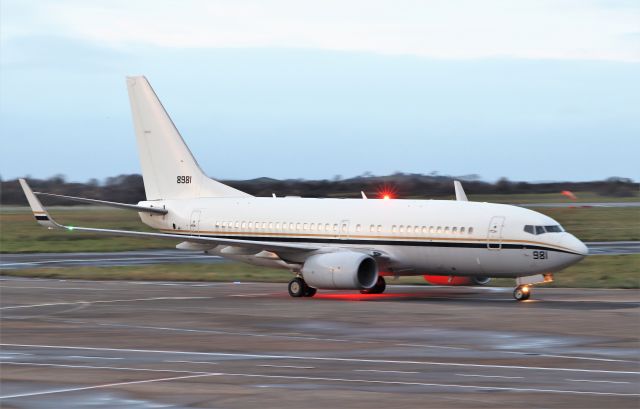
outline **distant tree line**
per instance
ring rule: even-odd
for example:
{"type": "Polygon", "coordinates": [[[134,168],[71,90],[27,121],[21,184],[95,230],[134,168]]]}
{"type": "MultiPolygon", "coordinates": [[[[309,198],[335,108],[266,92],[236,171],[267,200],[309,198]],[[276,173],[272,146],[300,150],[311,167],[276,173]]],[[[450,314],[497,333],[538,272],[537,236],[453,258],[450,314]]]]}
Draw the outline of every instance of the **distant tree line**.
{"type": "MultiPolygon", "coordinates": [[[[405,198],[423,198],[452,197],[454,193],[452,180],[462,180],[467,195],[485,194],[559,193],[565,189],[576,192],[589,191],[605,196],[622,197],[638,196],[640,185],[627,178],[612,177],[601,181],[579,182],[517,182],[502,178],[495,183],[483,181],[476,175],[455,177],[439,175],[435,172],[429,175],[396,173],[388,176],[375,176],[368,173],[361,176],[345,179],[337,176],[330,180],[314,180],[294,179],[282,180],[267,178],[260,178],[248,180],[229,180],[221,182],[256,196],[270,196],[274,193],[278,196],[327,197],[341,198],[360,197],[362,190],[370,198],[378,197],[384,192],[391,193],[394,197],[405,198]]],[[[101,182],[96,179],[91,179],[85,183],[67,182],[63,175],[57,175],[47,179],[26,178],[33,190],[51,193],[128,203],[136,203],[145,199],[145,194],[142,176],[137,174],[110,177],[101,182]]],[[[17,180],[0,181],[0,205],[27,205],[26,200],[17,180]]],[[[72,202],[47,197],[44,202],[50,205],[72,205],[72,202]]]]}

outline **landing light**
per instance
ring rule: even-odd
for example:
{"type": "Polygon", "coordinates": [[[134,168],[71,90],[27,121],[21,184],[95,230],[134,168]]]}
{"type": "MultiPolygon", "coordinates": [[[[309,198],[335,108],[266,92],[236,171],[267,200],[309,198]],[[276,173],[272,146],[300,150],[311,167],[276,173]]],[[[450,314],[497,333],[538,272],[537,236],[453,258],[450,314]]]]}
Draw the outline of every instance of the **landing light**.
{"type": "Polygon", "coordinates": [[[390,195],[389,194],[385,194],[383,197],[384,200],[388,200],[390,199],[390,195]]]}
{"type": "Polygon", "coordinates": [[[530,290],[528,286],[524,286],[522,289],[522,290],[524,293],[528,293],[530,290]]]}

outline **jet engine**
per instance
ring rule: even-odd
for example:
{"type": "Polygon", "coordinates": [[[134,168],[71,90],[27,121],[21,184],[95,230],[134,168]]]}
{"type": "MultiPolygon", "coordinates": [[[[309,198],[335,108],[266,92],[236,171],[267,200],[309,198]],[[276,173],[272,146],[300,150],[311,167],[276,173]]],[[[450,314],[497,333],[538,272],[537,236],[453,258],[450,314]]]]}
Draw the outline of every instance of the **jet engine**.
{"type": "Polygon", "coordinates": [[[490,277],[474,276],[469,277],[467,276],[446,276],[424,275],[425,280],[431,284],[438,285],[462,286],[485,285],[491,281],[490,277]]]}
{"type": "Polygon", "coordinates": [[[368,289],[374,286],[378,278],[378,267],[376,261],[368,255],[351,251],[341,251],[329,253],[317,254],[307,258],[301,270],[304,279],[310,287],[322,289],[355,289],[357,290],[368,289]]]}

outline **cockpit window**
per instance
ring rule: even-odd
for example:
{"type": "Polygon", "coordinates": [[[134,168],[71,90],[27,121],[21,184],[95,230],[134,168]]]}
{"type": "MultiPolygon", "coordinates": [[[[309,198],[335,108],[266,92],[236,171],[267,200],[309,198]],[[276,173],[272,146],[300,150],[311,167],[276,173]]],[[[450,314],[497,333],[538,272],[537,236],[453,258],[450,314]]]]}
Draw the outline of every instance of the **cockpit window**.
{"type": "Polygon", "coordinates": [[[530,234],[538,235],[546,233],[557,233],[564,232],[563,228],[559,225],[543,226],[524,225],[524,231],[530,234]]]}

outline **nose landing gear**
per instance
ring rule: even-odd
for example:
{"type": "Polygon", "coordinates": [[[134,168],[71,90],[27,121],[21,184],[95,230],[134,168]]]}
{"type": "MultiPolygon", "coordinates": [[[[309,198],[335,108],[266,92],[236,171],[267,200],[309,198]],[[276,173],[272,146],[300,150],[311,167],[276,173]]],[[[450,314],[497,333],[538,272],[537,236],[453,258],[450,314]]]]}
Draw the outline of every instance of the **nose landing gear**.
{"type": "Polygon", "coordinates": [[[532,285],[536,284],[549,283],[553,281],[553,274],[549,273],[544,274],[540,274],[529,276],[525,276],[516,278],[516,287],[513,293],[513,297],[518,301],[524,301],[529,299],[531,295],[531,291],[532,285]]]}
{"type": "Polygon", "coordinates": [[[531,292],[531,288],[527,285],[521,285],[517,287],[516,287],[513,293],[513,297],[518,301],[524,301],[530,298],[531,292]]]}

